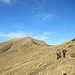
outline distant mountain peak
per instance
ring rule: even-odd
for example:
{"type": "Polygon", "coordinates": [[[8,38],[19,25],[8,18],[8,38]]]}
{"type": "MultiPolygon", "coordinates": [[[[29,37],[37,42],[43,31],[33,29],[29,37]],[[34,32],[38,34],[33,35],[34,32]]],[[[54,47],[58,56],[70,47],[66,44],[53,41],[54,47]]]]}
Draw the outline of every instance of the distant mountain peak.
{"type": "Polygon", "coordinates": [[[44,42],[45,41],[35,39],[29,36],[25,37],[25,40],[28,39],[30,39],[29,43],[30,42],[33,42],[31,43],[37,45],[42,46],[47,46],[49,45],[44,42]]]}
{"type": "Polygon", "coordinates": [[[26,38],[32,38],[29,36],[25,36],[27,37],[23,37],[26,38]]]}

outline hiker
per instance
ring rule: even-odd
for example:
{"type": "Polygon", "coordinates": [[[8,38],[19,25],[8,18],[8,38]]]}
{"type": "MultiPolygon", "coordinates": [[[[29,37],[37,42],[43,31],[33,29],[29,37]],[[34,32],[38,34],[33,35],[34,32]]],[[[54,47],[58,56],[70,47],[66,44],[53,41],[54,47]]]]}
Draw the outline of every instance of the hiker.
{"type": "Polygon", "coordinates": [[[57,58],[57,59],[61,58],[61,52],[58,48],[56,52],[57,58]]]}
{"type": "Polygon", "coordinates": [[[64,49],[63,51],[62,49],[63,56],[65,59],[66,56],[66,52],[68,51],[64,49]]]}

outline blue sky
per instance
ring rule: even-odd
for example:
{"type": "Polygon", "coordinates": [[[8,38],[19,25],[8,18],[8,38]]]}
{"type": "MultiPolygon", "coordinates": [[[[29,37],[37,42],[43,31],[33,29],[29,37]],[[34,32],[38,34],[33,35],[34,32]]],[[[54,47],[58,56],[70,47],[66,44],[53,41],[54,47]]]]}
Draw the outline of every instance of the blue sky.
{"type": "Polygon", "coordinates": [[[9,40],[15,38],[29,36],[36,39],[45,41],[47,44],[52,45],[57,45],[63,43],[72,39],[75,38],[75,0],[0,0],[0,42],[5,42],[3,41],[9,40]]]}

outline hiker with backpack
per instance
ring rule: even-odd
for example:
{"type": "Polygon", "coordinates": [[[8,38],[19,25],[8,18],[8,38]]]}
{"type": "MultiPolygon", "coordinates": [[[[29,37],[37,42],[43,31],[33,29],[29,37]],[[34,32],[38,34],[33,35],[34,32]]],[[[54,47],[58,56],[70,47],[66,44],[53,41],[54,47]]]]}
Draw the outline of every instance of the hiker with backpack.
{"type": "Polygon", "coordinates": [[[66,52],[68,51],[64,49],[63,51],[62,49],[63,56],[65,59],[66,56],[66,52]]]}
{"type": "Polygon", "coordinates": [[[61,52],[58,48],[56,52],[57,58],[57,59],[61,58],[61,52]]]}

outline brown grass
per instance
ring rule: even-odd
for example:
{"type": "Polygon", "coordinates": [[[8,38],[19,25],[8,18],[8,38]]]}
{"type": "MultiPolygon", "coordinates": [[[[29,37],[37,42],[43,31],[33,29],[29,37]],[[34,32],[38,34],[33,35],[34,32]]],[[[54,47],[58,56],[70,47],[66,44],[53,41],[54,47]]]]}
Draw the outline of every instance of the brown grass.
{"type": "Polygon", "coordinates": [[[73,75],[74,72],[75,74],[74,70],[75,72],[75,60],[73,59],[68,58],[71,56],[74,57],[75,53],[74,48],[75,50],[75,42],[73,41],[56,46],[49,46],[45,43],[43,42],[39,43],[41,42],[38,40],[33,39],[29,37],[25,37],[27,38],[24,38],[20,39],[22,38],[14,39],[9,41],[3,42],[5,43],[0,43],[0,50],[2,50],[2,48],[6,49],[4,48],[9,47],[9,49],[5,50],[5,52],[1,53],[0,54],[0,75],[61,75],[66,72],[67,74],[68,75],[73,75]],[[66,58],[61,57],[61,59],[57,60],[56,57],[56,50],[57,48],[62,49],[60,50],[65,49],[67,50],[67,53],[66,58]],[[12,42],[12,46],[10,48],[10,45],[12,42]],[[72,47],[68,47],[71,45],[72,45],[72,47]]]}

